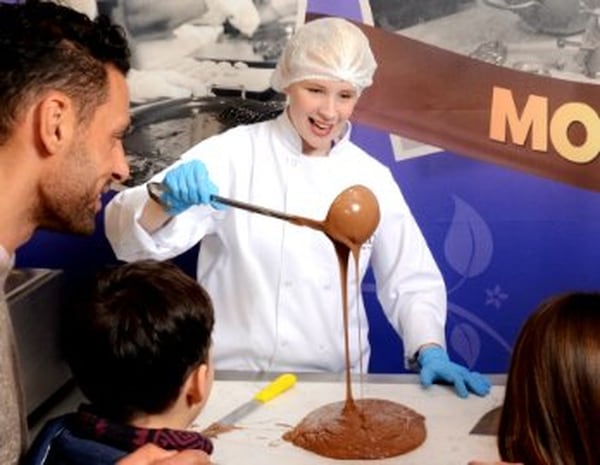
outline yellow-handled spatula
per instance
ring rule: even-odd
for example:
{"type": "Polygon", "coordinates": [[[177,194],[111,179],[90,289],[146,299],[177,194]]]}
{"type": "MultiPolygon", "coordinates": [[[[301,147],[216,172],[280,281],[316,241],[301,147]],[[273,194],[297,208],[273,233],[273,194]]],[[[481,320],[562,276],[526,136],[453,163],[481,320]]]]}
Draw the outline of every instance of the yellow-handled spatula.
{"type": "Polygon", "coordinates": [[[241,405],[225,416],[220,419],[216,423],[223,426],[233,426],[241,419],[245,417],[263,404],[276,397],[296,384],[296,376],[290,373],[286,373],[279,376],[256,394],[254,396],[251,400],[241,405]]]}

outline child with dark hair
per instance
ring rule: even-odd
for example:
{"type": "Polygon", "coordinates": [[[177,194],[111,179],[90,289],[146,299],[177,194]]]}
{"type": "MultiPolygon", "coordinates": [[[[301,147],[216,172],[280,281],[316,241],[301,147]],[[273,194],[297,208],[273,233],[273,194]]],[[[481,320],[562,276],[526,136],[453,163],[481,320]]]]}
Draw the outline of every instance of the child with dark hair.
{"type": "Polygon", "coordinates": [[[35,440],[25,464],[112,464],[121,457],[147,443],[154,443],[165,449],[201,449],[210,455],[213,446],[209,439],[194,431],[185,431],[202,409],[210,393],[214,374],[211,358],[211,337],[214,321],[212,302],[205,290],[172,263],[147,260],[124,265],[101,272],[94,280],[88,280],[80,289],[65,315],[63,339],[66,359],[81,390],[91,403],[80,406],[78,411],[50,421],[35,440]]]}

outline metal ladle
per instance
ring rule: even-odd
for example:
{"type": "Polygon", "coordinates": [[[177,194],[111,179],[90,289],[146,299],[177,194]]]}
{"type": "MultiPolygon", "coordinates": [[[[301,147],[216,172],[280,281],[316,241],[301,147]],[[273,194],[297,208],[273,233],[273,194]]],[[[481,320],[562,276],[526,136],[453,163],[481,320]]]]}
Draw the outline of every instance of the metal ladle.
{"type": "MultiPolygon", "coordinates": [[[[372,191],[361,185],[354,185],[345,189],[336,196],[329,209],[325,220],[320,221],[296,215],[289,214],[233,199],[226,198],[218,195],[211,195],[211,200],[228,206],[287,221],[297,225],[310,227],[323,232],[334,240],[342,243],[351,249],[355,249],[371,237],[379,222],[380,218],[379,206],[376,198],[372,191]]],[[[152,182],[147,185],[150,196],[168,209],[168,205],[161,201],[161,195],[167,191],[166,185],[158,182],[152,182]]]]}

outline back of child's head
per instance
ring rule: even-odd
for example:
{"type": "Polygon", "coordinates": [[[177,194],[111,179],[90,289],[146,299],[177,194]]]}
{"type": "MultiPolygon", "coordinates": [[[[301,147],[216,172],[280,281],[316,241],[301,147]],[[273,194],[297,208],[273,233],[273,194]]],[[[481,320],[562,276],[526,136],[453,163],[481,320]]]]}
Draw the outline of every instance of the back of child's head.
{"type": "Polygon", "coordinates": [[[66,359],[80,388],[98,414],[118,422],[128,422],[138,414],[157,414],[166,410],[175,402],[188,375],[201,364],[208,364],[214,318],[212,303],[208,294],[197,282],[171,263],[145,260],[105,270],[81,285],[66,313],[63,328],[63,340],[66,359]]]}

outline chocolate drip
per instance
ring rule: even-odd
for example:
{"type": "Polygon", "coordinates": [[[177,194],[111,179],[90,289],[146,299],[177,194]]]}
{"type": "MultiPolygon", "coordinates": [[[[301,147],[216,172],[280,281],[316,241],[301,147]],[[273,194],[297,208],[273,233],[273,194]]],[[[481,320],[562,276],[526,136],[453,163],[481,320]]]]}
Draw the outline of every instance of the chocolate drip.
{"type": "Polygon", "coordinates": [[[391,401],[376,399],[362,399],[355,401],[352,394],[351,381],[349,340],[348,277],[348,267],[350,252],[354,258],[356,272],[355,281],[358,290],[358,268],[361,245],[372,236],[379,222],[380,214],[377,200],[370,190],[362,186],[354,186],[341,193],[331,205],[326,219],[321,223],[310,220],[306,223],[296,223],[322,230],[333,243],[339,263],[343,309],[345,355],[346,401],[324,405],[309,414],[293,429],[285,433],[283,438],[298,446],[324,456],[341,459],[379,459],[402,454],[414,449],[424,442],[426,433],[423,416],[409,408],[391,401]]]}

